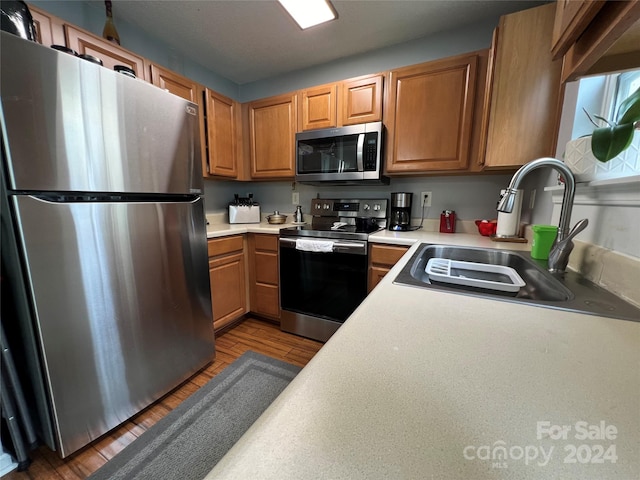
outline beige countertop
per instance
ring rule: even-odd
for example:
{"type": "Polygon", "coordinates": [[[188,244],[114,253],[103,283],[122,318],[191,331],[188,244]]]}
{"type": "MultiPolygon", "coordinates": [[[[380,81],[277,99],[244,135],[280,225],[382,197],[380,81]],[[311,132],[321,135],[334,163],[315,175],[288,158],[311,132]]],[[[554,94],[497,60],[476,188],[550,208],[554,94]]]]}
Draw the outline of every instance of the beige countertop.
{"type": "MultiPolygon", "coordinates": [[[[418,245],[414,245],[338,331],[213,470],[206,479],[425,479],[544,479],[549,478],[640,479],[640,323],[605,318],[398,285],[391,282],[418,245]]],[[[447,234],[447,242],[434,237],[436,243],[450,243],[461,236],[447,234]]],[[[419,240],[432,242],[429,235],[419,240]]]]}
{"type": "MultiPolygon", "coordinates": [[[[493,241],[488,237],[484,237],[476,233],[461,233],[447,234],[425,230],[419,230],[407,232],[396,232],[384,230],[369,236],[369,243],[410,246],[415,243],[424,242],[438,244],[460,245],[513,250],[530,250],[530,243],[520,243],[498,242],[493,241]]],[[[231,235],[250,233],[277,234],[281,228],[294,226],[292,222],[279,225],[272,225],[265,221],[253,224],[231,224],[218,221],[213,217],[207,228],[207,238],[218,238],[231,235]]]]}

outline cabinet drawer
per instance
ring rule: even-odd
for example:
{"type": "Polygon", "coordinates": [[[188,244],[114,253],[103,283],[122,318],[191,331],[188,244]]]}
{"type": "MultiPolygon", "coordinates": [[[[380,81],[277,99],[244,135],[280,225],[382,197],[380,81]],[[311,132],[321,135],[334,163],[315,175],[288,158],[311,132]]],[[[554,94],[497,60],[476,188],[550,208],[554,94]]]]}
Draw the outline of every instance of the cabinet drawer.
{"type": "Polygon", "coordinates": [[[278,235],[263,235],[257,234],[259,235],[255,235],[255,249],[260,250],[274,252],[278,252],[278,235]]]}
{"type": "Polygon", "coordinates": [[[210,257],[229,253],[243,250],[243,238],[240,234],[236,236],[226,237],[216,239],[212,239],[208,240],[208,256],[210,257]]]}
{"type": "Polygon", "coordinates": [[[370,251],[370,258],[372,264],[386,265],[391,266],[395,265],[400,258],[408,251],[408,247],[398,246],[386,246],[372,245],[370,251]]]}
{"type": "Polygon", "coordinates": [[[255,286],[255,294],[254,303],[251,310],[256,313],[266,315],[277,318],[280,316],[279,297],[279,291],[277,286],[259,284],[255,286]]]}
{"type": "Polygon", "coordinates": [[[276,252],[265,252],[255,251],[255,282],[262,283],[278,286],[278,256],[276,252]]]}

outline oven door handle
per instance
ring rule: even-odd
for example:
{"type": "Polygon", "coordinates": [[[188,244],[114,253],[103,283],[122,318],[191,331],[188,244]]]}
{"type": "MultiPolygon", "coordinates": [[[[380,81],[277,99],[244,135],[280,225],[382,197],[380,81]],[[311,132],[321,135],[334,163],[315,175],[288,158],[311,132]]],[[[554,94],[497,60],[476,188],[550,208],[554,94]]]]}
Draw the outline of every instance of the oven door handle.
{"type": "MultiPolygon", "coordinates": [[[[365,242],[358,243],[352,242],[342,242],[334,241],[333,243],[334,249],[339,248],[341,253],[345,253],[362,254],[366,253],[367,248],[367,243],[365,242]]],[[[296,239],[286,238],[281,238],[279,239],[281,246],[289,248],[295,248],[296,243],[296,239]]],[[[328,241],[332,241],[329,239],[322,239],[328,241]]]]}

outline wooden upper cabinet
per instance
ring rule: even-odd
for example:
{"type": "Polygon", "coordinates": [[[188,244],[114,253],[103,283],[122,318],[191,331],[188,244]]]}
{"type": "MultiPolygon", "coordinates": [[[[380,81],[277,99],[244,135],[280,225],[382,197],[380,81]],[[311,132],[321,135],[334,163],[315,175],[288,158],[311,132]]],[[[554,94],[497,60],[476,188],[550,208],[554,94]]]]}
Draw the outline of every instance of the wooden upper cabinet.
{"type": "Polygon", "coordinates": [[[341,125],[350,125],[364,123],[376,122],[382,120],[382,105],[383,75],[373,75],[344,81],[339,84],[339,97],[338,97],[341,125]]]}
{"type": "Polygon", "coordinates": [[[542,6],[503,16],[500,20],[497,33],[494,37],[494,60],[492,80],[488,83],[491,87],[486,142],[485,169],[513,169],[540,157],[554,156],[561,108],[561,75],[562,61],[553,61],[549,46],[554,22],[555,4],[547,4],[542,6]]]}
{"type": "Polygon", "coordinates": [[[564,53],[563,61],[562,81],[571,81],[586,75],[601,74],[640,67],[640,1],[607,1],[603,2],[580,0],[564,1],[557,3],[554,37],[558,42],[554,44],[554,51],[558,58],[564,53]]]}
{"type": "Polygon", "coordinates": [[[79,54],[86,54],[94,56],[102,60],[104,67],[111,69],[116,65],[123,65],[132,69],[138,78],[149,81],[150,74],[146,71],[144,58],[133,53],[106,40],[92,34],[86,31],[71,25],[65,24],[66,43],[68,47],[74,50],[79,54]]]}
{"type": "Polygon", "coordinates": [[[304,90],[301,93],[301,110],[302,130],[307,130],[336,127],[337,125],[337,85],[332,84],[304,90]]]}
{"type": "Polygon", "coordinates": [[[300,91],[300,129],[304,131],[323,128],[330,128],[356,124],[374,122],[382,120],[382,95],[383,75],[376,74],[319,86],[300,91]]]}
{"type": "Polygon", "coordinates": [[[239,156],[237,152],[238,145],[237,134],[238,130],[237,123],[239,114],[239,104],[233,100],[209,89],[205,89],[207,126],[207,139],[209,175],[233,178],[238,178],[238,169],[239,156]]]}
{"type": "Polygon", "coordinates": [[[576,41],[606,2],[603,0],[557,0],[552,40],[552,54],[554,60],[560,59],[576,41]]]}
{"type": "Polygon", "coordinates": [[[387,156],[386,173],[423,173],[431,171],[454,171],[468,168],[475,102],[477,72],[479,60],[479,54],[467,54],[390,71],[387,117],[387,156]]]}
{"type": "Polygon", "coordinates": [[[201,86],[192,80],[157,65],[153,64],[150,66],[151,76],[151,83],[173,94],[197,104],[201,103],[198,93],[201,86]]]}
{"type": "Polygon", "coordinates": [[[152,84],[184,99],[192,102],[198,105],[198,111],[200,135],[202,170],[204,176],[207,176],[208,169],[207,154],[207,142],[204,117],[205,115],[205,107],[203,99],[203,93],[204,87],[190,79],[157,65],[151,64],[149,69],[150,73],[150,79],[152,84]]]}
{"type": "Polygon", "coordinates": [[[295,173],[295,135],[297,123],[297,97],[295,93],[276,96],[261,100],[252,102],[248,106],[249,136],[249,145],[251,170],[251,178],[257,179],[284,178],[292,178],[295,173]]]}
{"type": "Polygon", "coordinates": [[[61,19],[31,5],[28,5],[28,7],[33,19],[36,31],[37,41],[44,46],[59,45],[65,46],[66,42],[64,32],[64,23],[61,19]]]}

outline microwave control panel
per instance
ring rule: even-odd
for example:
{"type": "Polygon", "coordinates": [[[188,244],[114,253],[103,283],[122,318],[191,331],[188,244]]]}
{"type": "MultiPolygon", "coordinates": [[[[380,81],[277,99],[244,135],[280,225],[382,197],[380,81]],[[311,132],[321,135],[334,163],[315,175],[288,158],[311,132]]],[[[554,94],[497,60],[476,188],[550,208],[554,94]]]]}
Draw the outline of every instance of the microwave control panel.
{"type": "Polygon", "coordinates": [[[376,171],[377,167],[378,133],[376,132],[365,133],[364,150],[363,154],[364,164],[364,171],[376,171]]]}

